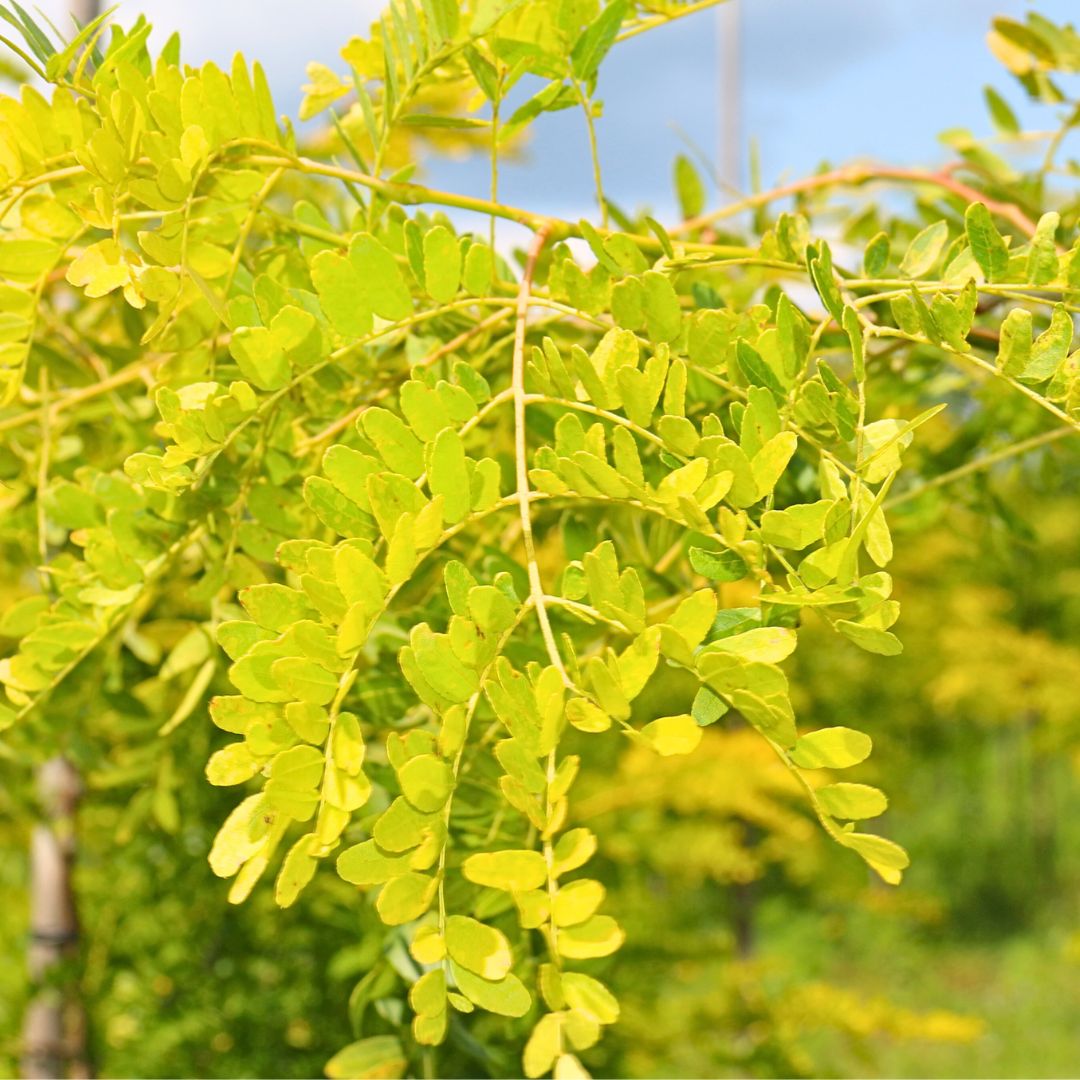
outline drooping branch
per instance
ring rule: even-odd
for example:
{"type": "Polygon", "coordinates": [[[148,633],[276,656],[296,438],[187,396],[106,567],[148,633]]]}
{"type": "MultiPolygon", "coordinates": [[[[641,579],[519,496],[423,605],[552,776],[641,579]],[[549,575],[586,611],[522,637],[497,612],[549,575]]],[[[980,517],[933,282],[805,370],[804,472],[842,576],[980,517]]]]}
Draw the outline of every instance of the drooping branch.
{"type": "Polygon", "coordinates": [[[530,492],[528,475],[525,385],[525,338],[532,283],[538,261],[548,237],[547,229],[542,227],[537,231],[529,250],[518,293],[513,354],[512,384],[514,403],[514,434],[517,495],[531,595],[547,652],[553,665],[560,673],[565,684],[572,685],[562,661],[544,602],[544,593],[537,562],[529,501],[530,492]]]}

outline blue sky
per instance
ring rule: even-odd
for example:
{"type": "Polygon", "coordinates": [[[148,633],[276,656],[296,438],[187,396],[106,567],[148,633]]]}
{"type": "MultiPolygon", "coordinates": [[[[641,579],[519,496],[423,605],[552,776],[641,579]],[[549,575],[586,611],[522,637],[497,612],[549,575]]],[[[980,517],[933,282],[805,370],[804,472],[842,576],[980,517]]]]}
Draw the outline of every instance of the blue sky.
{"type": "MultiPolygon", "coordinates": [[[[757,139],[764,184],[810,172],[822,161],[866,157],[902,164],[931,164],[945,155],[935,136],[943,128],[960,126],[988,133],[981,87],[993,82],[1019,107],[1022,97],[988,51],[984,35],[995,13],[1023,17],[1026,0],[730,0],[740,5],[742,132],[757,139]]],[[[715,160],[719,138],[720,51],[717,12],[705,12],[620,45],[606,62],[599,88],[607,107],[598,129],[608,193],[626,207],[648,206],[664,218],[672,211],[671,160],[690,143],[715,160]]],[[[126,0],[119,17],[144,11],[160,32],[181,31],[187,61],[227,60],[238,47],[266,65],[280,109],[295,115],[307,61],[315,59],[339,68],[338,48],[353,34],[363,32],[382,4],[367,0],[126,0]]],[[[589,212],[592,182],[581,113],[571,111],[542,118],[523,162],[504,171],[504,199],[572,219],[589,212]]],[[[426,179],[440,187],[482,194],[487,184],[485,162],[433,163],[426,179]]],[[[1077,0],[1043,0],[1036,9],[1060,21],[1077,14],[1077,0]]],[[[1051,126],[1052,113],[1018,110],[1037,127],[1051,126]]],[[[44,0],[40,7],[54,17],[63,13],[64,0],[44,0]]]]}

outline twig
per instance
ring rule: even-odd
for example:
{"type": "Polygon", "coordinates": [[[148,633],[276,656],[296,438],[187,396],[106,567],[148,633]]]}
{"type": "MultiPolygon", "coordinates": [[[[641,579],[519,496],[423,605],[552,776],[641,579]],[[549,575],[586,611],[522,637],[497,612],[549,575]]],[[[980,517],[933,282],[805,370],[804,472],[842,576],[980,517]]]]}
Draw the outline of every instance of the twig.
{"type": "Polygon", "coordinates": [[[929,490],[946,486],[966,476],[974,474],[995,464],[1024,454],[1069,435],[1076,435],[1074,429],[1067,427],[1058,427],[1021,441],[968,462],[963,465],[936,476],[888,500],[882,509],[888,510],[918,497],[929,490]]]}
{"type": "Polygon", "coordinates": [[[852,165],[798,180],[751,196],[679,224],[668,230],[673,237],[693,232],[715,222],[778,200],[827,187],[843,185],[856,185],[875,180],[890,180],[915,184],[923,183],[935,185],[970,202],[982,202],[990,213],[1008,221],[1027,236],[1034,236],[1037,224],[1016,205],[988,198],[985,194],[955,178],[945,169],[933,172],[927,170],[867,165],[852,165]]]}
{"type": "Polygon", "coordinates": [[[526,325],[533,277],[537,262],[548,237],[548,230],[542,226],[537,232],[530,247],[517,297],[512,373],[512,386],[514,402],[516,473],[517,479],[517,496],[531,594],[547,652],[553,665],[560,673],[566,686],[573,686],[561,658],[548,616],[536,556],[529,505],[530,494],[528,477],[525,385],[524,381],[526,325]]]}

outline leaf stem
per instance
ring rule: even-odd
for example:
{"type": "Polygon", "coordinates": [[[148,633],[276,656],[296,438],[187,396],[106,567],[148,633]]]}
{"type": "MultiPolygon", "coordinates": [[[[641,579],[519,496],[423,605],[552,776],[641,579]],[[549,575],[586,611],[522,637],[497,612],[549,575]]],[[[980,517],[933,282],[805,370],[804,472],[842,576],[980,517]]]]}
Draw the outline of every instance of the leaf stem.
{"type": "Polygon", "coordinates": [[[567,686],[573,685],[562,661],[544,602],[544,593],[537,561],[529,503],[530,495],[528,473],[525,386],[525,338],[532,283],[539,257],[548,238],[548,230],[542,226],[537,232],[530,247],[520,285],[517,300],[512,375],[512,386],[514,402],[514,427],[517,494],[530,589],[548,656],[567,686]]]}
{"type": "Polygon", "coordinates": [[[603,188],[601,167],[591,99],[580,82],[571,71],[570,77],[579,98],[586,125],[596,197],[601,217],[601,227],[605,230],[609,229],[609,214],[603,188]]]}

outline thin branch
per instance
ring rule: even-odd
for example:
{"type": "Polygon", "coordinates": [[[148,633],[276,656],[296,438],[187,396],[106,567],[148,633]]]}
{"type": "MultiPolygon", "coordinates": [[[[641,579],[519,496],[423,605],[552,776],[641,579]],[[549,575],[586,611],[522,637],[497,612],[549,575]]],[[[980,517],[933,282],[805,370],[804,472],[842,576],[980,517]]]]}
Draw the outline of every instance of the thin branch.
{"type": "Polygon", "coordinates": [[[40,406],[0,420],[0,432],[13,429],[31,423],[41,418],[44,412],[49,411],[52,419],[75,406],[134,381],[141,379],[147,380],[153,370],[167,359],[167,355],[163,354],[148,360],[143,360],[122,369],[94,384],[72,391],[61,397],[54,397],[50,404],[40,406]]]}
{"type": "Polygon", "coordinates": [[[1076,434],[1073,428],[1066,427],[1058,427],[1021,441],[968,462],[963,465],[936,476],[888,500],[883,506],[883,510],[890,510],[897,506],[919,497],[927,491],[943,487],[967,476],[975,474],[996,464],[1025,454],[1067,436],[1076,434]]]}
{"type": "Polygon", "coordinates": [[[537,562],[529,504],[530,493],[528,475],[525,382],[525,343],[527,319],[532,283],[538,259],[548,238],[548,231],[542,226],[537,232],[530,247],[517,298],[512,375],[515,430],[515,457],[518,501],[531,594],[548,655],[553,665],[560,673],[566,686],[573,685],[561,659],[551,626],[544,600],[544,593],[537,562]]]}
{"type": "MultiPolygon", "coordinates": [[[[545,230],[549,240],[554,241],[583,236],[579,225],[557,217],[536,213],[490,200],[437,190],[413,183],[395,182],[301,156],[289,157],[279,147],[273,146],[274,154],[254,154],[246,159],[252,165],[268,167],[286,166],[307,174],[324,176],[349,182],[374,191],[387,200],[402,205],[437,205],[464,210],[513,222],[535,231],[545,230]]],[[[737,256],[754,256],[758,249],[742,245],[718,245],[695,243],[682,243],[684,249],[737,256]]],[[[638,246],[651,251],[662,250],[657,237],[634,234],[630,237],[638,246]]],[[[244,140],[234,145],[261,146],[257,140],[244,140]]],[[[609,230],[599,229],[601,235],[609,235],[609,230]]],[[[270,148],[272,144],[264,144],[263,149],[270,148]]]]}
{"type": "Polygon", "coordinates": [[[693,232],[713,223],[785,198],[833,186],[856,186],[873,180],[887,180],[913,184],[932,184],[970,202],[982,202],[990,213],[1007,221],[1027,236],[1034,236],[1037,224],[1015,204],[992,199],[976,189],[956,179],[945,169],[933,172],[927,170],[869,165],[852,165],[801,179],[748,197],[674,226],[668,231],[673,237],[693,232]]]}

